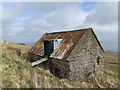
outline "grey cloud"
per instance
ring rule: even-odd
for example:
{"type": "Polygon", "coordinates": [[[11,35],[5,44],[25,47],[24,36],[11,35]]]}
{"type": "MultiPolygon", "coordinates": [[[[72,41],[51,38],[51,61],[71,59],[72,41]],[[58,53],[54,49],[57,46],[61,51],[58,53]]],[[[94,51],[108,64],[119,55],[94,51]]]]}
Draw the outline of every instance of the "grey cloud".
{"type": "Polygon", "coordinates": [[[20,6],[18,6],[14,3],[15,4],[15,8],[9,9],[9,7],[7,7],[3,10],[5,10],[3,14],[5,16],[2,18],[3,30],[3,40],[5,39],[12,42],[29,42],[36,41],[46,32],[60,31],[73,29],[80,28],[92,27],[97,35],[100,41],[107,41],[112,40],[116,41],[116,33],[117,29],[116,22],[116,14],[115,16],[116,10],[116,3],[98,3],[95,8],[95,9],[92,10],[92,12],[86,12],[80,9],[80,7],[81,3],[77,4],[78,3],[16,3],[20,6]],[[114,35],[111,34],[115,33],[114,34],[114,35]]]}
{"type": "MultiPolygon", "coordinates": [[[[68,28],[72,28],[79,24],[80,22],[78,19],[82,19],[81,20],[81,23],[84,16],[85,19],[84,12],[80,11],[79,8],[78,9],[76,5],[75,7],[75,3],[22,3],[22,4],[20,3],[19,7],[17,6],[19,13],[17,13],[16,14],[16,8],[14,13],[14,10],[12,13],[14,14],[10,14],[10,15],[8,18],[7,16],[3,18],[3,39],[6,38],[6,35],[11,36],[11,38],[15,35],[17,38],[20,33],[21,35],[21,36],[27,31],[26,35],[31,34],[36,35],[36,37],[40,35],[41,33],[54,31],[68,28]],[[27,14],[26,10],[29,10],[29,8],[33,8],[38,11],[41,10],[45,11],[45,13],[41,13],[43,14],[39,16],[39,14],[35,16],[22,17],[16,18],[17,17],[21,14],[18,14],[21,13],[27,14]],[[79,18],[80,13],[82,16],[80,17],[79,18]],[[51,14],[53,12],[56,14],[51,14]],[[21,5],[21,9],[20,7],[21,5]],[[7,35],[6,33],[7,31],[7,35]]],[[[8,8],[6,8],[4,13],[5,14],[9,13],[7,11],[9,10],[6,10],[8,8]]],[[[33,12],[34,14],[34,11],[30,11],[33,12]]],[[[34,36],[33,38],[35,38],[34,36]]]]}
{"type": "Polygon", "coordinates": [[[66,6],[68,7],[64,7],[59,10],[55,12],[52,12],[46,17],[45,18],[47,22],[55,24],[56,26],[60,26],[64,28],[64,29],[68,29],[77,27],[78,26],[82,26],[84,22],[85,18],[87,14],[87,13],[81,10],[79,10],[81,9],[75,6],[66,6]]]}
{"type": "Polygon", "coordinates": [[[95,23],[99,25],[103,25],[117,23],[118,17],[118,3],[116,2],[105,2],[103,3],[104,2],[100,3],[97,4],[95,9],[93,9],[95,10],[90,13],[92,14],[89,14],[86,18],[86,22],[89,23],[95,23]]]}

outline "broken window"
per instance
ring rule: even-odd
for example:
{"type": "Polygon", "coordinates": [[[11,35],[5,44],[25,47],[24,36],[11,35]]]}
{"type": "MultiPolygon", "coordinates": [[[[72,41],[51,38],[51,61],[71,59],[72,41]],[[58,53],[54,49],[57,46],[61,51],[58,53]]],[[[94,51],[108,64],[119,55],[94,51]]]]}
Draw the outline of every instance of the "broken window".
{"type": "Polygon", "coordinates": [[[52,39],[44,41],[44,55],[49,57],[50,56],[51,56],[53,52],[59,48],[60,44],[62,41],[62,39],[52,39]]]}

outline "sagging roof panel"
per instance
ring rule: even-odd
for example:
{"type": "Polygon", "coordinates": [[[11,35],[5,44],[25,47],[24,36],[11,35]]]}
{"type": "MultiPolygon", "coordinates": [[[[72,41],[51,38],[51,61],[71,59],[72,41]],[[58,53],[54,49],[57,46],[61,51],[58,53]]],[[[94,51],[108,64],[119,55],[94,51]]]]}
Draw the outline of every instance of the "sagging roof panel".
{"type": "Polygon", "coordinates": [[[82,29],[78,30],[70,31],[59,32],[49,33],[45,33],[42,38],[41,37],[35,45],[34,45],[30,51],[31,52],[38,55],[42,56],[43,54],[44,46],[44,42],[45,40],[49,40],[54,39],[52,40],[57,39],[62,39],[62,41],[57,50],[54,51],[51,55],[51,57],[61,59],[67,59],[67,58],[75,46],[78,42],[79,40],[88,29],[82,29]]]}

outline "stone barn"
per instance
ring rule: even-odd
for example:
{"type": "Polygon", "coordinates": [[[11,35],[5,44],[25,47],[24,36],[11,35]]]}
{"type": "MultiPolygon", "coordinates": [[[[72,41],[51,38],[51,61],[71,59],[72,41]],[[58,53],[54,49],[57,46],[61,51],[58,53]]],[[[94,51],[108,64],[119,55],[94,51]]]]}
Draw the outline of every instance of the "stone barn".
{"type": "Polygon", "coordinates": [[[103,74],[103,62],[104,58],[103,55],[104,51],[100,43],[97,38],[97,37],[92,29],[93,28],[85,28],[87,29],[82,29],[67,31],[60,32],[46,33],[39,39],[33,47],[29,50],[28,55],[28,60],[34,63],[37,62],[38,66],[42,67],[49,70],[54,75],[60,78],[62,78],[72,80],[85,80],[90,78],[93,74],[97,76],[102,76],[103,74]]]}

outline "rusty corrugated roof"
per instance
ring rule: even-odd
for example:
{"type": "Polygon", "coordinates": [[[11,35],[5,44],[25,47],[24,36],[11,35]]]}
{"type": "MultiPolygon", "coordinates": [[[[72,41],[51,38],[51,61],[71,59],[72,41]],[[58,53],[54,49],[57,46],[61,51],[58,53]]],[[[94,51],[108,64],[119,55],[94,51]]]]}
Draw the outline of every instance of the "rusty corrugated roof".
{"type": "Polygon", "coordinates": [[[63,39],[63,40],[60,45],[58,49],[52,53],[52,57],[54,58],[63,59],[67,59],[67,58],[75,46],[78,42],[79,40],[83,35],[86,31],[87,30],[89,30],[89,28],[87,29],[82,29],[69,31],[57,32],[50,33],[46,33],[41,37],[43,38],[40,38],[36,44],[31,48],[30,52],[35,53],[33,54],[41,55],[42,57],[44,50],[44,40],[59,39],[63,39]]]}

